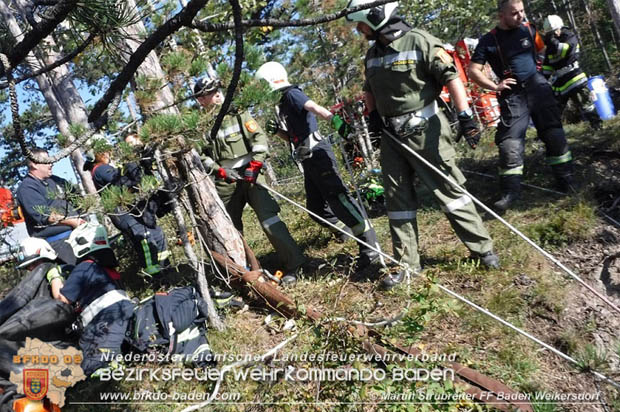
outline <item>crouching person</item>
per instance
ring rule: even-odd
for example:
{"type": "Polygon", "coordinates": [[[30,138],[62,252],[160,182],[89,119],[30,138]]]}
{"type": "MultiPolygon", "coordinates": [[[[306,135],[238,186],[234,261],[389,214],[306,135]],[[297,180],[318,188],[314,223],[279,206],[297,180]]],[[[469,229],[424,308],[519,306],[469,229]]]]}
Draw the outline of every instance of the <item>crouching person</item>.
{"type": "Polygon", "coordinates": [[[78,226],[70,235],[69,242],[77,259],[77,265],[66,280],[59,276],[51,279],[52,294],[55,299],[74,306],[80,316],[74,325],[79,334],[79,347],[83,354],[82,369],[86,375],[92,375],[101,368],[106,368],[113,355],[120,353],[122,344],[134,310],[134,305],[120,285],[120,274],[114,269],[117,265],[117,261],[108,241],[107,231],[103,226],[89,223],[78,226]]]}

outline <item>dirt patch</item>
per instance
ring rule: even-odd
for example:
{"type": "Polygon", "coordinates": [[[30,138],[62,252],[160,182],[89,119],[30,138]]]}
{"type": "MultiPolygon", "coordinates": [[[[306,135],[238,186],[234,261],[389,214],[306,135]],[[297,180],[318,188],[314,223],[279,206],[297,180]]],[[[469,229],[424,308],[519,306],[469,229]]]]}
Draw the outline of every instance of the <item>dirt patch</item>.
{"type": "MultiPolygon", "coordinates": [[[[553,327],[550,336],[560,343],[564,341],[560,336],[567,331],[575,331],[586,341],[590,342],[602,353],[606,354],[607,365],[604,366],[606,375],[617,381],[620,376],[620,360],[618,348],[620,341],[620,314],[602,300],[573,280],[567,294],[565,308],[558,318],[558,327],[553,327]]],[[[610,225],[601,224],[596,230],[595,236],[585,241],[570,245],[555,255],[563,263],[616,306],[620,306],[620,229],[610,225]]],[[[578,386],[583,386],[585,391],[597,386],[591,374],[580,374],[578,386]]],[[[591,405],[589,411],[604,411],[603,407],[591,405]]]]}

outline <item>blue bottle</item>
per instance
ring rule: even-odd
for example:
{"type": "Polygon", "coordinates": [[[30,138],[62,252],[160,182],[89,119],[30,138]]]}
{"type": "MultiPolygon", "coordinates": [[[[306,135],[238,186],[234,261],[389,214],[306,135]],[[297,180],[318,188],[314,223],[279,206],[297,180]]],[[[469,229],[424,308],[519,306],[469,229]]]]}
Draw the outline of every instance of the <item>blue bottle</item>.
{"type": "Polygon", "coordinates": [[[609,91],[602,75],[591,77],[588,81],[588,87],[591,91],[593,100],[599,117],[603,120],[608,120],[614,117],[616,113],[609,91]]]}

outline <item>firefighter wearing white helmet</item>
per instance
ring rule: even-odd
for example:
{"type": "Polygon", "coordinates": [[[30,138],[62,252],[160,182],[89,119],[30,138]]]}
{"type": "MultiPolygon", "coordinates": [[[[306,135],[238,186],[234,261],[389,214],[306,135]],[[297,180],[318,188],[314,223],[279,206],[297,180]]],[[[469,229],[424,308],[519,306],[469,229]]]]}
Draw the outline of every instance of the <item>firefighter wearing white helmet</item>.
{"type": "Polygon", "coordinates": [[[270,61],[262,65],[257,71],[255,77],[259,80],[265,80],[269,85],[272,91],[276,91],[284,88],[290,86],[290,83],[288,81],[288,76],[285,68],[279,63],[274,61],[270,61]]]}
{"type": "Polygon", "coordinates": [[[546,33],[544,39],[546,47],[543,65],[543,75],[549,79],[560,106],[562,112],[570,99],[579,110],[583,120],[587,120],[594,129],[600,128],[601,121],[597,113],[589,91],[587,87],[588,78],[579,65],[580,45],[574,32],[564,26],[562,19],[556,15],[549,15],[544,19],[543,27],[546,33]]]}
{"type": "Polygon", "coordinates": [[[29,237],[22,240],[20,244],[20,250],[18,256],[19,265],[16,268],[24,268],[34,263],[43,259],[47,259],[49,261],[53,261],[57,259],[57,253],[52,248],[46,240],[32,237],[29,237]]]}
{"type": "MultiPolygon", "coordinates": [[[[492,250],[492,241],[477,212],[471,198],[425,166],[404,147],[413,150],[447,174],[453,180],[463,185],[465,178],[455,164],[455,151],[451,144],[452,134],[447,117],[439,110],[436,102],[445,84],[457,111],[461,130],[469,144],[474,148],[481,136],[467,102],[465,90],[451,57],[443,47],[442,42],[425,31],[413,28],[395,13],[396,2],[348,14],[347,20],[357,22],[357,29],[369,40],[376,40],[366,54],[364,94],[367,108],[370,112],[370,128],[372,133],[381,133],[381,164],[384,178],[386,202],[395,258],[404,265],[403,269],[384,278],[382,286],[388,289],[402,283],[407,274],[416,273],[422,270],[417,241],[418,232],[416,216],[417,200],[414,184],[416,176],[427,186],[437,199],[458,236],[475,257],[479,257],[483,265],[494,268],[499,267],[499,260],[492,250]]],[[[348,8],[372,2],[370,0],[350,0],[348,8]]]]}
{"type": "Polygon", "coordinates": [[[564,26],[563,21],[560,16],[554,15],[550,15],[545,18],[543,25],[543,28],[546,33],[552,31],[558,30],[560,29],[564,26]]]}
{"type": "MultiPolygon", "coordinates": [[[[329,141],[322,136],[318,129],[317,116],[331,122],[332,127],[344,138],[350,133],[350,127],[340,116],[333,114],[324,107],[311,100],[298,86],[289,84],[284,68],[278,62],[268,62],[259,68],[255,77],[268,82],[272,90],[276,90],[282,95],[276,109],[278,120],[273,119],[267,123],[266,131],[270,134],[274,134],[289,142],[294,149],[293,155],[303,169],[307,208],[312,212],[329,222],[358,237],[367,244],[376,245],[376,232],[364,217],[357,202],[351,197],[339,173],[337,163],[329,141]]],[[[357,269],[364,269],[378,260],[378,253],[359,242],[360,257],[357,264],[357,269]]],[[[281,282],[291,284],[296,281],[296,276],[284,276],[281,282]]],[[[318,223],[327,227],[324,222],[313,217],[318,223]]]]}
{"type": "MultiPolygon", "coordinates": [[[[23,239],[20,243],[19,253],[17,257],[19,263],[17,267],[28,272],[22,279],[4,298],[0,303],[0,335],[8,339],[15,339],[14,335],[8,338],[8,333],[19,333],[24,330],[28,330],[29,323],[24,315],[23,309],[35,298],[44,299],[49,296],[49,289],[46,280],[56,276],[60,276],[61,270],[57,260],[58,256],[46,240],[33,237],[23,239]],[[18,324],[20,327],[12,328],[8,326],[18,324]]],[[[39,312],[38,317],[42,316],[39,312]]]]}
{"type": "Polygon", "coordinates": [[[112,357],[120,352],[127,328],[134,311],[134,305],[122,288],[120,282],[120,273],[113,268],[118,264],[109,243],[106,228],[98,224],[87,223],[77,227],[71,234],[69,241],[79,261],[66,280],[61,277],[52,280],[52,288],[59,288],[59,292],[54,298],[59,301],[81,309],[78,321],[74,324],[74,328],[79,334],[79,348],[83,354],[81,366],[87,376],[99,369],[107,367],[109,361],[100,355],[108,352],[112,357]]]}
{"type": "MultiPolygon", "coordinates": [[[[346,19],[352,22],[362,22],[368,25],[373,31],[377,31],[387,23],[392,15],[396,10],[399,2],[391,2],[382,5],[370,8],[364,9],[351,13],[346,16],[346,19]]],[[[374,2],[376,0],[351,0],[346,8],[351,8],[360,6],[374,2]]]]}

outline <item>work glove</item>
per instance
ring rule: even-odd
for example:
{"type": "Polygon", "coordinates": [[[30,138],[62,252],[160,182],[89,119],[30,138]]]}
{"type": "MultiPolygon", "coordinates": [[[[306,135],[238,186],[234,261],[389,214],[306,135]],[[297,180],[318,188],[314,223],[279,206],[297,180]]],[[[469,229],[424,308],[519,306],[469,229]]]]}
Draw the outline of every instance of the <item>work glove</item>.
{"type": "Polygon", "coordinates": [[[249,166],[245,169],[244,174],[244,180],[247,182],[251,183],[255,183],[258,176],[263,165],[264,164],[260,161],[259,161],[254,160],[250,161],[249,166]]]}
{"type": "Polygon", "coordinates": [[[349,124],[339,115],[338,114],[334,114],[331,119],[331,124],[333,129],[338,132],[338,133],[342,138],[346,138],[351,132],[351,128],[349,124]]]}
{"type": "Polygon", "coordinates": [[[266,124],[265,126],[265,130],[268,134],[273,135],[277,133],[279,129],[279,127],[278,122],[274,119],[269,119],[266,124]]]}
{"type": "Polygon", "coordinates": [[[469,109],[458,114],[458,118],[460,129],[459,133],[457,137],[457,143],[463,136],[473,150],[476,148],[481,138],[481,131],[478,127],[477,123],[474,118],[473,112],[469,109]]]}
{"type": "Polygon", "coordinates": [[[216,172],[216,178],[223,180],[227,183],[233,183],[241,179],[241,177],[235,170],[223,168],[224,167],[220,167],[216,172]]]}
{"type": "Polygon", "coordinates": [[[368,131],[372,134],[381,134],[381,132],[384,126],[383,120],[379,114],[377,110],[374,110],[369,113],[368,131]]]}

